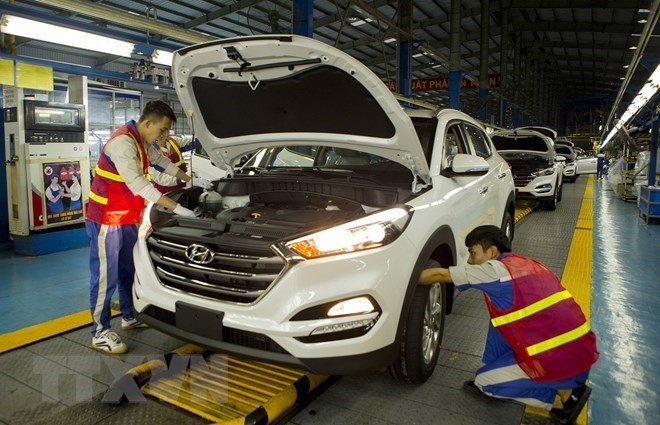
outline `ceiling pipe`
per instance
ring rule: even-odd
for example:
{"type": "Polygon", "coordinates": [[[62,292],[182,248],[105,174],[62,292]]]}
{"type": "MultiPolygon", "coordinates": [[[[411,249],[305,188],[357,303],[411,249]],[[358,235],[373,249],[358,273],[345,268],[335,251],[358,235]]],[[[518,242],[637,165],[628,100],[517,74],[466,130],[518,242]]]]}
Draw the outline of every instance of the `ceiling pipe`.
{"type": "Polygon", "coordinates": [[[87,0],[35,0],[39,3],[50,6],[102,20],[111,22],[136,29],[140,29],[161,35],[187,43],[194,44],[217,40],[217,37],[208,36],[195,31],[184,29],[170,23],[163,23],[159,22],[155,19],[131,14],[126,11],[100,4],[87,0]]]}

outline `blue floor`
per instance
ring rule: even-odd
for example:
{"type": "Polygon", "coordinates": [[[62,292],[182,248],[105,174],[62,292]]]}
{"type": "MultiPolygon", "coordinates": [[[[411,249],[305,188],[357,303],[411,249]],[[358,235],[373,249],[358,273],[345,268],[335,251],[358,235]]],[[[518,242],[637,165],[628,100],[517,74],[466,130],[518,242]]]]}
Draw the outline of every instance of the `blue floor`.
{"type": "Polygon", "coordinates": [[[590,378],[593,391],[590,401],[590,411],[589,424],[660,424],[660,333],[658,309],[660,309],[660,224],[647,224],[639,218],[636,204],[625,202],[617,197],[607,182],[597,182],[594,191],[594,241],[592,279],[592,326],[597,336],[600,359],[592,370],[590,378]]]}
{"type": "Polygon", "coordinates": [[[85,247],[41,256],[24,256],[15,254],[12,249],[0,250],[0,319],[0,334],[6,333],[84,310],[89,308],[89,281],[90,275],[88,266],[89,248],[85,247]]]}

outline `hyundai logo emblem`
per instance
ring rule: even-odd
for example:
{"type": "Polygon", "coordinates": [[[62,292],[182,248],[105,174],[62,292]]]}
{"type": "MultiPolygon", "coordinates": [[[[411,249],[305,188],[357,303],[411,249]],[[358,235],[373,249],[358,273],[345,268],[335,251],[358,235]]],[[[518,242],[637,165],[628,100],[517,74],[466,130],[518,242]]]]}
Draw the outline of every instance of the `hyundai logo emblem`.
{"type": "Polygon", "coordinates": [[[214,260],[214,252],[209,248],[205,246],[197,244],[193,244],[188,246],[186,250],[186,255],[189,260],[194,263],[199,264],[207,264],[214,260]]]}

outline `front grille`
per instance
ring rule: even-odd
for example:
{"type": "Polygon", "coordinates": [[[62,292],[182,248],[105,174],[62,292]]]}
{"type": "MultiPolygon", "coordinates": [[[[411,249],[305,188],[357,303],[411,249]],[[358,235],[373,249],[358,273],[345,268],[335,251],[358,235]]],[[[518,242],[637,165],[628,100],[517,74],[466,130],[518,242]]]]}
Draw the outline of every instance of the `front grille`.
{"type": "MultiPolygon", "coordinates": [[[[258,350],[278,353],[289,354],[286,350],[267,336],[262,334],[227,327],[223,327],[223,342],[258,350]]],[[[169,311],[156,306],[150,305],[143,313],[157,320],[169,325],[176,327],[176,317],[175,313],[169,311]]]]}
{"type": "Polygon", "coordinates": [[[165,286],[185,292],[224,301],[240,303],[250,303],[259,298],[283,269],[285,265],[284,260],[274,254],[270,256],[247,255],[242,253],[231,252],[216,245],[205,243],[203,244],[213,252],[213,260],[207,264],[195,264],[186,256],[186,250],[189,245],[178,240],[169,240],[161,236],[152,235],[147,240],[147,245],[152,263],[161,282],[165,286]]]}
{"type": "Polygon", "coordinates": [[[525,187],[536,178],[532,175],[514,175],[514,185],[517,187],[525,187]]]}

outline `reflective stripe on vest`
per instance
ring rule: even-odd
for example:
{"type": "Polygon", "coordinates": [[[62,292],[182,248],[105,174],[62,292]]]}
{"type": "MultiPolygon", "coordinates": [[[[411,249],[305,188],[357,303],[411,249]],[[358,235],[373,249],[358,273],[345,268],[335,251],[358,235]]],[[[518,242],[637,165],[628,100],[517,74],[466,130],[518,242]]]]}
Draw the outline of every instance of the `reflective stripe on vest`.
{"type": "Polygon", "coordinates": [[[90,191],[89,197],[96,202],[103,205],[107,205],[108,202],[108,198],[103,197],[94,193],[95,192],[90,191]]]}
{"type": "Polygon", "coordinates": [[[175,142],[171,139],[171,138],[167,140],[170,145],[174,150],[177,154],[179,159],[175,164],[177,167],[184,163],[185,162],[183,158],[183,156],[179,148],[175,142]]]}
{"type": "Polygon", "coordinates": [[[526,307],[504,315],[491,319],[492,326],[496,327],[522,319],[540,311],[566,299],[571,298],[571,294],[566,290],[559,292],[540,300],[526,307]]]}
{"type": "MultiPolygon", "coordinates": [[[[95,173],[105,178],[115,181],[124,183],[124,179],[118,174],[108,171],[101,169],[97,164],[95,167],[95,173]]],[[[131,132],[126,133],[129,135],[136,145],[141,165],[143,162],[143,156],[142,151],[137,144],[139,144],[131,132]]],[[[100,202],[98,203],[107,204],[107,199],[100,196],[96,195],[97,199],[104,199],[106,203],[100,202]]],[[[150,178],[148,172],[144,175],[148,179],[150,178]]]]}
{"type": "Polygon", "coordinates": [[[573,341],[587,334],[590,330],[590,326],[589,322],[585,322],[584,324],[570,331],[533,345],[527,347],[526,349],[529,355],[532,356],[573,341]]]}
{"type": "Polygon", "coordinates": [[[114,181],[120,182],[124,182],[124,179],[118,174],[103,170],[97,165],[95,168],[95,173],[101,176],[114,181]]]}

